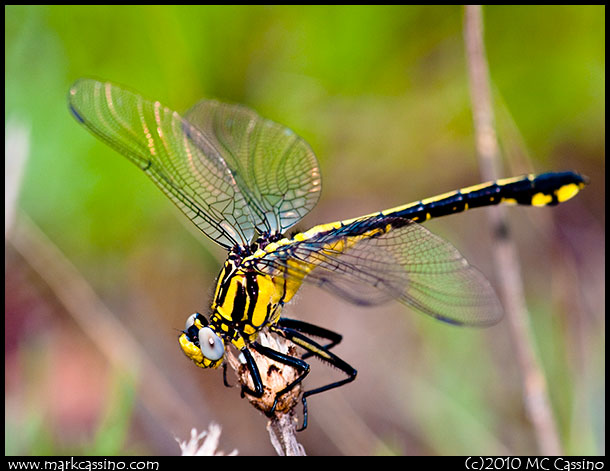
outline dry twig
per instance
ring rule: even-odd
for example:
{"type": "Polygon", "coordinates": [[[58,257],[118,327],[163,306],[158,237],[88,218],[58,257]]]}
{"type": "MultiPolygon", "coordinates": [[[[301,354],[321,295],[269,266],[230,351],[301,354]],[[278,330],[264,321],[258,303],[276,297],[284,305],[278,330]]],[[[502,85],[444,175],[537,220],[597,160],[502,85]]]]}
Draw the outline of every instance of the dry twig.
{"type": "MultiPolygon", "coordinates": [[[[304,448],[296,439],[296,431],[297,419],[294,411],[301,403],[299,397],[302,385],[298,384],[291,390],[281,396],[267,427],[272,444],[279,456],[302,456],[306,454],[304,448]]],[[[245,394],[252,405],[263,413],[268,413],[272,408],[277,392],[282,390],[289,384],[297,378],[298,372],[293,368],[270,359],[258,353],[253,348],[251,352],[261,374],[264,388],[264,393],[261,399],[245,394]]],[[[260,332],[258,340],[262,345],[295,357],[296,349],[288,340],[265,332],[260,332]]],[[[234,369],[241,384],[253,389],[252,377],[246,367],[241,363],[233,350],[229,348],[227,357],[229,365],[234,369]]]]}

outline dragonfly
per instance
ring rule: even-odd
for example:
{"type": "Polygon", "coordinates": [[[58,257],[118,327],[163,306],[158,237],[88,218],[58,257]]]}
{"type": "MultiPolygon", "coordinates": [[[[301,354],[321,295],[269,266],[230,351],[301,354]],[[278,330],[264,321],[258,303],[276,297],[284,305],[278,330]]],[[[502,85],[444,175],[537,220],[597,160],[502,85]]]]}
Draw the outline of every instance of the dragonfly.
{"type": "Polygon", "coordinates": [[[589,181],[574,171],[532,174],[483,183],[364,216],[319,225],[291,236],[286,233],[316,206],[322,189],[319,164],[310,146],[290,129],[263,117],[245,106],[203,99],[183,115],[115,84],[82,78],[71,87],[68,98],[70,111],[77,121],[140,168],[206,236],[229,252],[218,277],[208,316],[197,312],[189,316],[178,340],[183,353],[200,368],[224,368],[226,385],[226,352],[232,345],[253,386],[242,384],[242,396],[263,397],[265,385],[254,354],[294,369],[296,375],[276,395],[266,412],[271,418],[280,398],[300,385],[311,369],[306,359],[313,356],[337,368],[344,376],[340,380],[302,392],[303,430],[307,425],[307,397],[353,382],[358,371],[330,350],[342,340],[341,334],[304,321],[282,317],[282,310],[304,283],[316,285],[354,304],[368,306],[396,300],[415,310],[450,324],[480,326],[495,324],[502,317],[502,308],[494,289],[484,276],[465,259],[453,245],[424,228],[421,223],[434,218],[489,205],[506,204],[553,206],[573,198],[589,181]],[[259,334],[267,331],[304,350],[302,355],[281,352],[259,342],[259,334]]]}

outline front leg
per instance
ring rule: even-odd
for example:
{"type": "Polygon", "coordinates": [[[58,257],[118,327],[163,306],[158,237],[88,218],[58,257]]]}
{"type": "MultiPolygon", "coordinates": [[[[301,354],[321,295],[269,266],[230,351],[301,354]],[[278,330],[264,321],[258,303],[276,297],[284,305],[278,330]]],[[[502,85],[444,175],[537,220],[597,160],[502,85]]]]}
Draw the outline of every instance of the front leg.
{"type": "Polygon", "coordinates": [[[239,350],[245,361],[245,364],[249,372],[254,386],[254,390],[250,389],[247,385],[242,382],[241,397],[244,397],[246,393],[257,398],[261,398],[263,396],[264,390],[263,384],[261,379],[260,372],[256,363],[250,351],[247,346],[246,346],[239,350]]]}

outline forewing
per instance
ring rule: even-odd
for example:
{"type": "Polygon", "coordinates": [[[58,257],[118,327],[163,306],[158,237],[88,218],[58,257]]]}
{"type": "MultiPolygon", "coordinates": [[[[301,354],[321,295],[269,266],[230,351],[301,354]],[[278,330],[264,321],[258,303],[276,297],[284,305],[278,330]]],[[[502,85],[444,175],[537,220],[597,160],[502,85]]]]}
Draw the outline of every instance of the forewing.
{"type": "Polygon", "coordinates": [[[268,231],[278,233],[282,233],[302,219],[317,203],[321,188],[321,181],[317,159],[307,143],[286,127],[261,117],[253,111],[243,106],[226,104],[216,101],[204,100],[195,105],[185,116],[186,120],[200,131],[200,136],[212,145],[231,169],[236,182],[250,205],[257,229],[261,232],[268,231]]]}
{"type": "Polygon", "coordinates": [[[392,299],[396,299],[423,313],[450,323],[466,325],[486,325],[496,323],[502,317],[502,308],[492,287],[482,274],[468,263],[454,246],[414,222],[401,218],[380,216],[354,222],[300,241],[296,240],[260,258],[257,262],[259,269],[274,276],[284,276],[291,280],[313,283],[356,304],[365,305],[378,304],[392,299]]]}
{"type": "Polygon", "coordinates": [[[226,248],[239,244],[247,244],[254,238],[256,218],[252,216],[248,201],[236,183],[232,169],[222,157],[213,142],[175,112],[157,102],[148,101],[139,95],[109,83],[104,83],[89,79],[81,79],[74,84],[69,93],[70,108],[76,118],[93,133],[105,141],[141,168],[189,218],[200,229],[210,238],[226,248]]]}

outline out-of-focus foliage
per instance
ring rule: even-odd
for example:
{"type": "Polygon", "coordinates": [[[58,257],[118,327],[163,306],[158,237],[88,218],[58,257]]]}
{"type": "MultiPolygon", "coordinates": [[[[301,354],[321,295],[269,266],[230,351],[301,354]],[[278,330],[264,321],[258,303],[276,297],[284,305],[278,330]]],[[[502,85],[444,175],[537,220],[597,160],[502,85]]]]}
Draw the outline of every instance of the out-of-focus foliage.
{"type": "MultiPolygon", "coordinates": [[[[460,7],[336,6],[6,6],[5,11],[5,120],[29,129],[29,151],[18,204],[74,264],[145,349],[193,408],[224,426],[221,447],[247,453],[272,453],[262,419],[234,390],[224,390],[219,372],[203,372],[182,358],[174,338],[189,313],[206,310],[223,252],[201,237],[137,169],[82,128],[67,112],[66,97],[70,84],[83,75],[121,83],[180,112],[205,96],[248,105],[264,116],[291,127],[311,144],[321,163],[324,193],[318,207],[298,227],[351,217],[479,182],[475,153],[460,7]]],[[[504,174],[573,169],[591,176],[592,184],[573,201],[555,209],[511,210],[538,349],[547,375],[553,408],[566,454],[604,454],[604,330],[605,8],[601,6],[485,7],[485,39],[495,101],[498,131],[505,153],[504,174]],[[539,219],[556,222],[543,232],[539,219]]],[[[357,309],[308,289],[288,311],[292,315],[341,332],[346,340],[336,350],[361,373],[354,384],[310,400],[310,429],[300,436],[308,453],[536,454],[531,427],[523,410],[518,373],[504,323],[486,331],[458,329],[433,322],[393,305],[374,310],[357,309]]],[[[172,432],[186,438],[191,427],[206,429],[208,423],[185,423],[180,430],[159,422],[153,410],[123,407],[137,399],[108,366],[21,258],[6,248],[7,453],[178,453],[172,432]],[[130,432],[122,445],[100,438],[124,434],[126,426],[104,410],[113,403],[131,418],[130,432]]],[[[430,228],[449,239],[491,279],[492,275],[484,215],[472,212],[430,224],[430,228]]]]}

